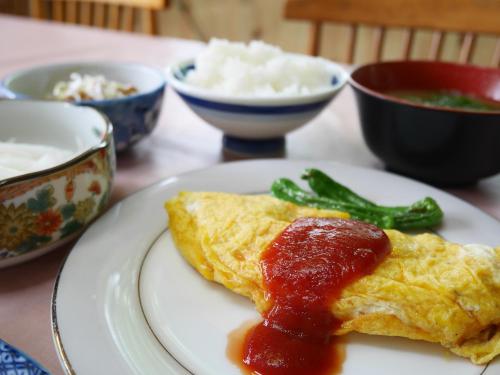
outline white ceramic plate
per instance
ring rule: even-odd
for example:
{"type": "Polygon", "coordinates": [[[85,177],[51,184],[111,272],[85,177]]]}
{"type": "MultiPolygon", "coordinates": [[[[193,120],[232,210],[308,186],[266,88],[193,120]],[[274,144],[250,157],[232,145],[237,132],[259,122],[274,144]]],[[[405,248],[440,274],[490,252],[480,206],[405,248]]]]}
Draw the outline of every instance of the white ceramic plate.
{"type": "MultiPolygon", "coordinates": [[[[206,281],[185,263],[175,250],[167,229],[167,218],[163,206],[164,201],[183,190],[246,193],[266,192],[276,177],[289,177],[296,180],[305,168],[314,166],[323,170],[372,200],[386,204],[410,203],[425,196],[432,196],[439,202],[446,214],[445,222],[438,232],[449,240],[466,243],[500,244],[500,223],[476,208],[444,192],[411,180],[384,172],[327,162],[302,162],[279,160],[266,160],[222,164],[211,168],[164,180],[120,202],[88,229],[68,257],[56,283],[53,301],[53,326],[54,338],[61,361],[66,370],[81,375],[106,374],[189,374],[204,375],[239,374],[239,370],[225,357],[227,334],[247,321],[258,317],[251,303],[218,285],[206,281]]],[[[499,374],[500,362],[496,361],[487,368],[473,365],[468,361],[448,353],[438,345],[397,338],[377,337],[353,334],[349,336],[343,374],[400,374],[404,367],[404,374],[499,374]]]]}

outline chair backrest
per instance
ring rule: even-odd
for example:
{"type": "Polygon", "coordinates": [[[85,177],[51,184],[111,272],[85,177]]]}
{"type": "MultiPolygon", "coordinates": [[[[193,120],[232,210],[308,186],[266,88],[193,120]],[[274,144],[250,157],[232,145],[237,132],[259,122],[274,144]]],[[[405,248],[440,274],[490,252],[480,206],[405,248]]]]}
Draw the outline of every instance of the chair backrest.
{"type": "Polygon", "coordinates": [[[356,0],[287,0],[285,7],[285,17],[298,20],[307,20],[312,22],[312,27],[309,52],[314,55],[318,55],[321,41],[321,30],[323,22],[336,22],[350,25],[350,29],[347,55],[345,60],[349,63],[353,63],[357,37],[357,30],[359,25],[376,26],[373,43],[373,59],[377,61],[381,60],[385,34],[387,28],[396,27],[402,27],[407,29],[403,44],[402,57],[409,59],[414,43],[415,29],[430,29],[434,31],[428,54],[430,59],[439,59],[442,51],[444,32],[462,32],[462,38],[458,61],[463,63],[471,61],[472,56],[476,42],[477,34],[493,34],[497,36],[495,47],[491,55],[490,65],[499,66],[500,58],[500,0],[356,0]]]}
{"type": "Polygon", "coordinates": [[[158,28],[156,16],[156,11],[166,8],[169,2],[168,0],[58,0],[30,0],[30,15],[35,18],[42,19],[51,19],[56,21],[94,26],[117,30],[134,31],[136,17],[139,12],[141,16],[141,28],[144,33],[158,35],[158,28]]]}

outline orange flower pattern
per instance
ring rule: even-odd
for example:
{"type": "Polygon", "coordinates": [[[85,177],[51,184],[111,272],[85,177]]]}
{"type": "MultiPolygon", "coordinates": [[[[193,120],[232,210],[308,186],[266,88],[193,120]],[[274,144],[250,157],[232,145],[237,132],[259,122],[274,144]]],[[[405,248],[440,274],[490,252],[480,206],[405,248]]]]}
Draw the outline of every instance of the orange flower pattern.
{"type": "Polygon", "coordinates": [[[101,187],[100,183],[96,180],[93,180],[88,189],[91,192],[97,195],[99,195],[101,192],[101,187]]]}
{"type": "MultiPolygon", "coordinates": [[[[21,204],[6,200],[0,200],[0,259],[22,254],[71,235],[83,229],[87,223],[95,217],[97,213],[103,210],[108,201],[112,178],[110,173],[102,174],[92,173],[95,177],[91,179],[87,186],[81,186],[81,182],[74,180],[77,176],[61,181],[60,176],[30,191],[26,201],[21,204]],[[76,185],[79,184],[78,190],[76,185]]],[[[107,171],[104,164],[99,166],[99,170],[107,171]]],[[[23,191],[17,190],[17,195],[23,191]]]]}
{"type": "Polygon", "coordinates": [[[72,178],[71,180],[69,180],[65,187],[65,197],[67,201],[69,201],[73,198],[74,192],[74,182],[72,178]]]}
{"type": "Polygon", "coordinates": [[[36,220],[37,233],[41,235],[50,235],[54,232],[59,229],[63,221],[62,217],[60,212],[50,209],[46,211],[39,214],[36,220]]]}

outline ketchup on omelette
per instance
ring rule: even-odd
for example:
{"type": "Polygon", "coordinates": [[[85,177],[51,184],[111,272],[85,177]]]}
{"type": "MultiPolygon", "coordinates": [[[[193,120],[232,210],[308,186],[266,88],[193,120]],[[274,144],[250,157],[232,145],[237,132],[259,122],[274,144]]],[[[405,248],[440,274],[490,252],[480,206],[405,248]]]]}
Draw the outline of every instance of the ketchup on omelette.
{"type": "Polygon", "coordinates": [[[262,256],[260,263],[267,295],[272,305],[264,314],[264,321],[248,330],[243,341],[238,364],[247,372],[263,375],[326,375],[338,370],[341,365],[332,333],[343,323],[331,313],[330,307],[346,286],[364,276],[372,273],[391,251],[390,240],[383,231],[376,226],[358,221],[333,218],[301,218],[294,221],[271,243],[262,256]]]}

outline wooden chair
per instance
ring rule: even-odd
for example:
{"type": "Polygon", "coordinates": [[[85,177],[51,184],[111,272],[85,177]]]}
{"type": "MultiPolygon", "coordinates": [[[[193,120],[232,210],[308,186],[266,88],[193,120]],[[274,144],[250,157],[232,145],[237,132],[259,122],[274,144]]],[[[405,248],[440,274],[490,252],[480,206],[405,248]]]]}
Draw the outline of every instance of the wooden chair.
{"type": "Polygon", "coordinates": [[[169,0],[61,0],[30,0],[30,13],[32,17],[40,19],[51,19],[55,21],[71,23],[77,23],[90,26],[105,27],[116,30],[134,31],[135,27],[135,17],[140,12],[142,17],[141,22],[143,32],[148,34],[157,35],[158,31],[157,16],[156,12],[168,6],[169,0]]]}
{"type": "Polygon", "coordinates": [[[373,43],[373,58],[376,62],[381,60],[386,29],[390,27],[407,28],[404,41],[402,54],[405,59],[409,60],[414,42],[416,29],[430,29],[434,30],[428,54],[430,59],[436,60],[440,58],[443,45],[443,37],[445,32],[462,32],[462,38],[458,60],[462,63],[470,62],[473,54],[478,33],[491,34],[497,35],[496,44],[491,57],[490,66],[500,66],[500,0],[319,0],[287,0],[285,7],[285,17],[291,19],[312,21],[312,26],[309,51],[312,55],[319,55],[321,40],[321,29],[324,22],[335,22],[348,24],[350,28],[346,62],[352,63],[354,59],[358,25],[376,26],[373,43]]]}

